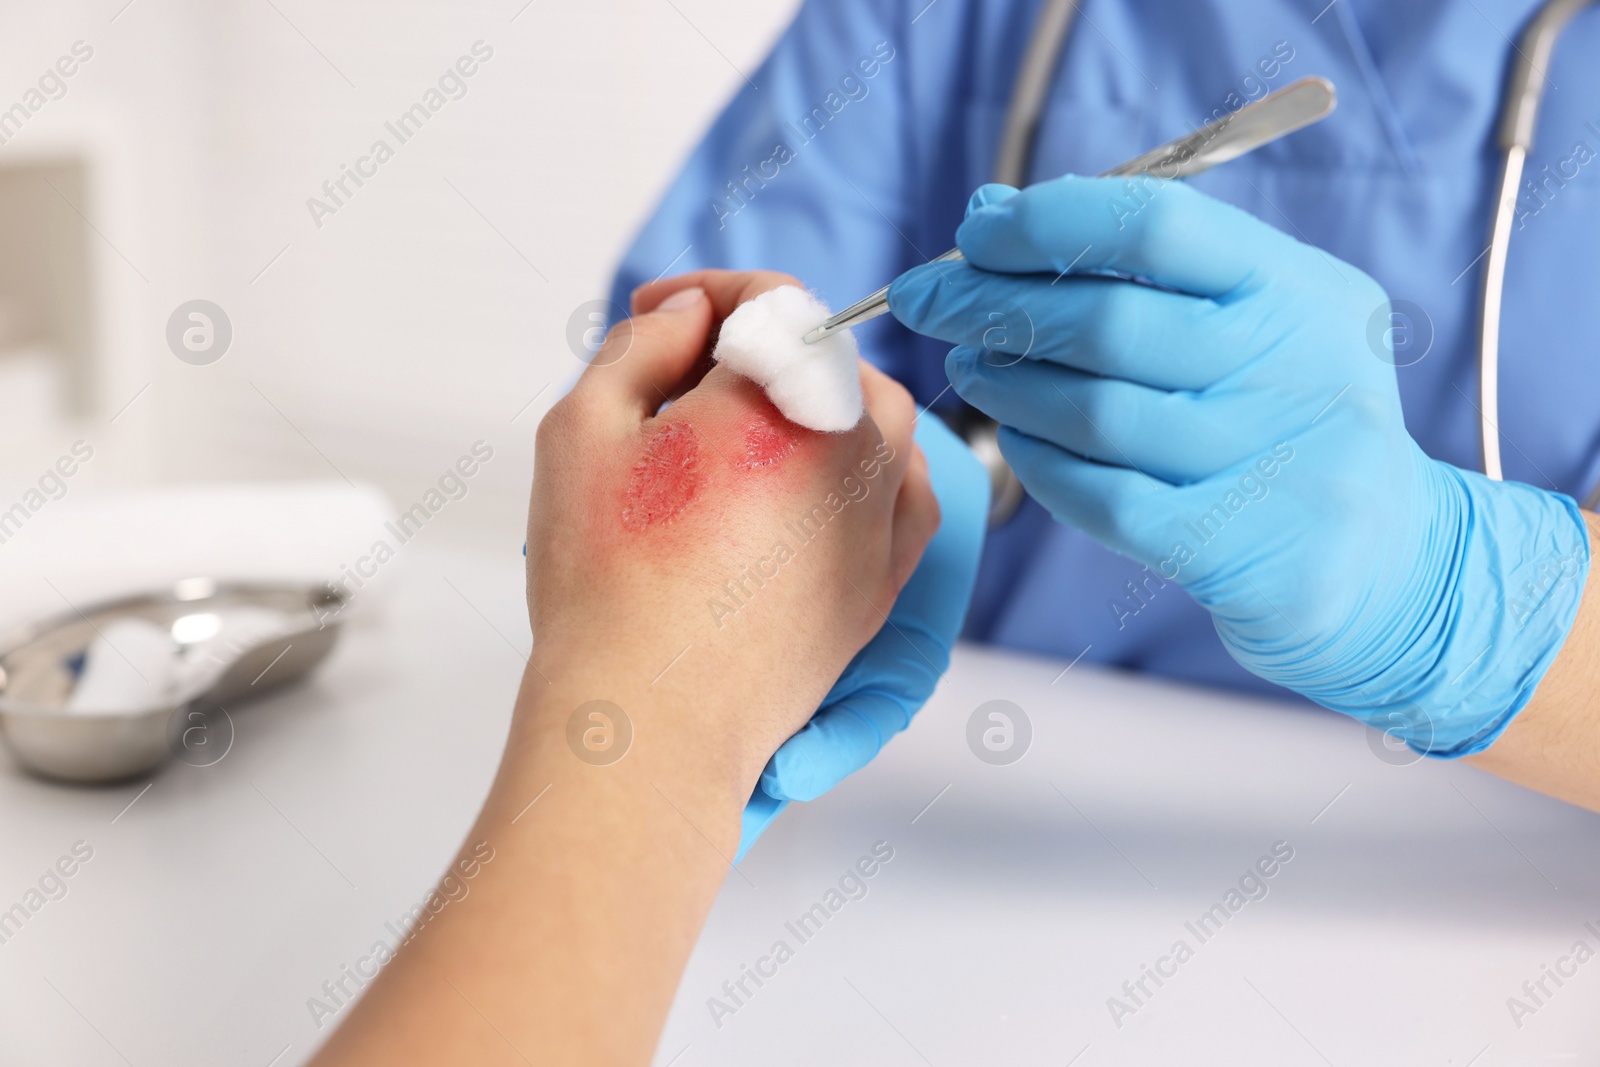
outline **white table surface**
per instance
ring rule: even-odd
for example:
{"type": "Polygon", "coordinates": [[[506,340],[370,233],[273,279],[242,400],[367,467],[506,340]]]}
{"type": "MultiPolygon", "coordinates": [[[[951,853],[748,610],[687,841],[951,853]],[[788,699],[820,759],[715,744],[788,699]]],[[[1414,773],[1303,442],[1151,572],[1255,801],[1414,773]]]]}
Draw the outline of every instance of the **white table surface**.
{"type": "MultiPolygon", "coordinates": [[[[656,1064],[873,1065],[1057,1064],[1498,1065],[1600,1063],[1600,958],[1587,963],[1517,1028],[1506,1001],[1581,940],[1600,952],[1600,853],[1600,818],[1447,763],[1395,766],[1375,755],[1364,728],[1324,713],[1003,654],[963,647],[934,701],[876,764],[821,801],[791,808],[729,878],[683,982],[656,1064]],[[980,703],[1006,698],[1027,711],[1035,736],[1020,762],[991,767],[967,748],[966,721],[980,703]],[[1295,849],[1261,900],[1246,905],[1203,945],[1186,929],[1279,840],[1295,849]],[[785,928],[879,840],[895,851],[866,886],[803,945],[785,928]],[[1195,952],[1119,1029],[1106,1002],[1182,938],[1195,952]],[[706,1002],[781,939],[795,954],[718,1027],[706,1002]]],[[[78,840],[94,855],[0,950],[0,1064],[293,1066],[322,1039],[306,1003],[425,895],[467,830],[494,769],[527,641],[518,561],[422,551],[394,563],[386,612],[354,627],[314,681],[237,713],[234,748],[214,767],[172,766],[151,783],[90,790],[43,784],[0,762],[0,911],[15,903],[78,840]]]]}

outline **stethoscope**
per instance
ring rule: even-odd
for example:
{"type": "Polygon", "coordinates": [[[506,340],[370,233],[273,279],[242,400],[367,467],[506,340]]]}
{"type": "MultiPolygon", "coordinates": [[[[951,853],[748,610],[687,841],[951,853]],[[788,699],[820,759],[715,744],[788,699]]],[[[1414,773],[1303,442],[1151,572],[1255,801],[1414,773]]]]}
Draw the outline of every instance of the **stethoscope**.
{"type": "MultiPolygon", "coordinates": [[[[1486,261],[1480,311],[1479,358],[1480,382],[1480,431],[1484,472],[1491,480],[1503,479],[1498,424],[1499,333],[1507,258],[1518,190],[1535,135],[1546,71],[1557,40],[1574,15],[1597,0],[1546,0],[1524,30],[1515,49],[1496,137],[1503,156],[1486,261]]],[[[1049,92],[1082,0],[1045,0],[1021,63],[1006,115],[993,170],[993,181],[1019,187],[1026,181],[1049,92]]],[[[1026,492],[998,449],[996,423],[969,408],[958,416],[960,432],[988,471],[992,485],[990,527],[1002,525],[1016,512],[1026,492]]],[[[1582,504],[1591,511],[1600,501],[1600,488],[1597,484],[1582,504]]]]}

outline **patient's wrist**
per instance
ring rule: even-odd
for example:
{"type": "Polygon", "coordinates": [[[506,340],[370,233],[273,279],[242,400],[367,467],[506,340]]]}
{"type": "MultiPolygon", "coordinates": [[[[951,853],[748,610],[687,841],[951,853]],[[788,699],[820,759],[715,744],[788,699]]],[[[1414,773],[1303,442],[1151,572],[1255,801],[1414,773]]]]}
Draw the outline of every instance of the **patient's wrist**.
{"type": "Polygon", "coordinates": [[[705,680],[700,698],[692,697],[692,688],[619,681],[619,672],[596,660],[580,668],[558,671],[532,666],[525,673],[512,728],[512,743],[518,759],[535,765],[546,778],[583,784],[626,783],[646,787],[670,805],[679,807],[698,824],[725,824],[736,844],[738,816],[755,785],[769,754],[738,732],[737,715],[714,708],[716,686],[705,680]]]}

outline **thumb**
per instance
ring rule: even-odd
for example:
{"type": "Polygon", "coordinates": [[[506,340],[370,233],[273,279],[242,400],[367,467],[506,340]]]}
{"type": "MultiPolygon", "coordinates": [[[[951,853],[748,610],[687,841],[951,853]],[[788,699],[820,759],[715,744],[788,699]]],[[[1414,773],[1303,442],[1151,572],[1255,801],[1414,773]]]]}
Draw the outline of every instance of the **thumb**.
{"type": "Polygon", "coordinates": [[[708,344],[712,317],[712,307],[703,288],[693,287],[675,292],[650,311],[615,324],[581,380],[582,385],[616,404],[634,407],[644,419],[654,415],[664,402],[671,398],[705,352],[708,344]]]}
{"type": "Polygon", "coordinates": [[[978,187],[972,194],[967,205],[965,213],[968,216],[985,207],[1003,202],[1017,195],[1020,190],[1001,183],[988,183],[978,187]]]}

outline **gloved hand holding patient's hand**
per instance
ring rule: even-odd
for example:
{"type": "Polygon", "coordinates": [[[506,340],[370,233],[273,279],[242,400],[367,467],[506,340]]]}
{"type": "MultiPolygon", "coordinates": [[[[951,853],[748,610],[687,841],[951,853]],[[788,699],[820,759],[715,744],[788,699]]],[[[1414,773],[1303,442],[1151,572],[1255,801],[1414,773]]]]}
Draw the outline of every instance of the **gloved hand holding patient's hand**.
{"type": "Polygon", "coordinates": [[[1364,273],[1182,184],[1151,183],[1135,202],[1122,181],[1067,177],[1018,192],[998,185],[978,190],[957,236],[966,262],[932,264],[907,272],[891,288],[890,308],[909,328],[959,344],[946,361],[955,392],[1002,423],[1000,447],[1028,490],[1055,515],[1184,588],[1211,613],[1226,648],[1247,669],[1436,754],[1463,755],[1487,748],[1529,699],[1572,626],[1589,565],[1588,534],[1572,499],[1521,484],[1496,482],[1427,457],[1406,432],[1387,335],[1387,295],[1364,273]]]}
{"type": "Polygon", "coordinates": [[[782,745],[769,761],[745,811],[741,855],[789,802],[815,800],[871,761],[891,737],[904,730],[931,695],[949,665],[951,649],[961,629],[976,578],[989,509],[989,475],[963,441],[935,416],[925,413],[917,421],[914,437],[927,456],[931,483],[940,507],[941,521],[916,570],[899,595],[885,625],[849,665],[808,724],[782,745]]]}
{"type": "Polygon", "coordinates": [[[867,414],[851,432],[821,435],[787,422],[754,384],[720,367],[706,371],[706,355],[718,324],[739,302],[793,280],[781,275],[708,271],[642,289],[634,318],[616,327],[584,376],[540,424],[528,542],[529,605],[535,646],[527,686],[538,688],[539,677],[583,679],[568,702],[600,697],[635,713],[631,759],[739,792],[734,816],[750,795],[769,756],[812,715],[850,660],[879,630],[940,520],[924,457],[911,438],[916,410],[904,388],[863,363],[867,414]]]}

